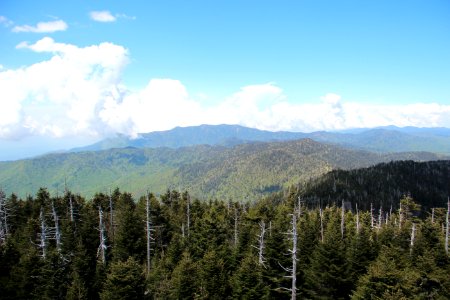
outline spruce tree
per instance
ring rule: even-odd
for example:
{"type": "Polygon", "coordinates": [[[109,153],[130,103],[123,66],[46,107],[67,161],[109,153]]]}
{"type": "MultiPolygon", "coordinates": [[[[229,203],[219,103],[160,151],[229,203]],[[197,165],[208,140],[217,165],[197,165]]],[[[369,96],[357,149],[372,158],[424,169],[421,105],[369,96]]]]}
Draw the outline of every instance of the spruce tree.
{"type": "Polygon", "coordinates": [[[126,261],[119,261],[112,263],[102,290],[100,294],[100,299],[105,300],[112,300],[116,299],[127,300],[136,300],[144,298],[145,286],[145,278],[142,267],[133,257],[129,257],[126,261]]]}

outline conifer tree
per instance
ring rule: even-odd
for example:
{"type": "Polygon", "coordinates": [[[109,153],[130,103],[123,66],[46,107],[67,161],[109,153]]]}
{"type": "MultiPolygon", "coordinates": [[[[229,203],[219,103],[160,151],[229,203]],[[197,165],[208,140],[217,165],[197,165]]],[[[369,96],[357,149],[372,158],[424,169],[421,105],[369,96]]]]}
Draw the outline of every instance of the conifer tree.
{"type": "Polygon", "coordinates": [[[118,299],[125,300],[144,299],[145,285],[145,278],[140,265],[133,257],[129,257],[126,261],[119,261],[112,263],[110,270],[107,275],[100,297],[103,300],[111,300],[118,299]]]}
{"type": "Polygon", "coordinates": [[[329,298],[336,299],[343,298],[347,298],[351,290],[351,286],[348,261],[346,255],[346,245],[341,236],[340,225],[340,213],[335,207],[328,211],[331,215],[327,224],[323,243],[319,243],[312,254],[310,267],[307,271],[306,278],[307,291],[310,297],[314,299],[329,298]]]}

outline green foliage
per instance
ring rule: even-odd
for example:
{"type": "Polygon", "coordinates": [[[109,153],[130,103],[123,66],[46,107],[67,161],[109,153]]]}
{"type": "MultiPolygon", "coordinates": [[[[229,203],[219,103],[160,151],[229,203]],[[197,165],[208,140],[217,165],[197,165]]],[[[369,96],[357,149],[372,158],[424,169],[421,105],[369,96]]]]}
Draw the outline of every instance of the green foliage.
{"type": "Polygon", "coordinates": [[[199,273],[199,266],[194,262],[192,260],[188,252],[184,252],[182,258],[176,266],[172,273],[171,280],[171,284],[172,288],[171,293],[171,297],[174,299],[192,299],[196,297],[200,291],[199,279],[197,278],[199,273]]]}
{"type": "Polygon", "coordinates": [[[382,163],[371,167],[351,170],[334,170],[323,176],[301,185],[298,193],[308,205],[338,205],[339,198],[351,203],[353,209],[357,203],[360,210],[369,210],[371,203],[376,211],[381,207],[385,212],[391,209],[397,210],[399,206],[399,199],[408,196],[413,198],[421,206],[422,212],[429,212],[434,207],[444,207],[449,193],[450,171],[450,161],[429,161],[425,162],[403,161],[394,161],[387,163],[382,163]]]}
{"type": "Polygon", "coordinates": [[[125,299],[143,299],[145,290],[145,281],[141,265],[132,257],[125,261],[119,261],[112,264],[103,287],[100,297],[102,300],[125,299]]]}
{"type": "Polygon", "coordinates": [[[157,194],[163,194],[167,188],[174,186],[189,187],[192,194],[197,197],[208,198],[233,199],[247,201],[261,197],[299,183],[305,183],[334,169],[351,169],[371,166],[377,163],[403,159],[422,160],[436,160],[440,156],[428,153],[420,153],[378,154],[355,150],[349,150],[327,144],[322,144],[309,139],[293,141],[243,144],[228,148],[217,146],[199,146],[176,149],[159,148],[155,149],[145,148],[141,149],[131,148],[116,149],[94,152],[51,154],[31,159],[0,163],[0,184],[8,193],[14,192],[23,197],[34,192],[41,187],[47,187],[49,191],[62,191],[66,184],[86,197],[91,197],[100,191],[106,191],[116,187],[132,192],[137,197],[145,195],[147,187],[157,194]]]}
{"type": "Polygon", "coordinates": [[[238,299],[268,299],[269,295],[269,290],[267,285],[265,284],[263,276],[263,267],[257,263],[257,258],[249,254],[243,258],[239,267],[236,271],[231,279],[231,283],[233,288],[233,298],[238,299]]]}
{"type": "MultiPolygon", "coordinates": [[[[109,196],[98,193],[91,202],[68,191],[63,197],[53,196],[44,189],[39,190],[35,198],[31,196],[24,200],[12,196],[8,198],[14,211],[11,220],[11,230],[4,243],[0,243],[0,283],[2,299],[250,299],[288,299],[290,295],[284,290],[292,285],[290,275],[285,269],[293,265],[288,251],[293,245],[287,234],[291,227],[291,213],[299,214],[296,188],[280,193],[249,203],[227,200],[189,201],[190,229],[187,235],[187,209],[189,193],[169,190],[159,197],[150,194],[152,239],[150,252],[151,264],[147,274],[147,253],[145,227],[145,198],[136,202],[130,194],[117,189],[112,192],[113,224],[110,223],[109,196]],[[99,258],[99,206],[103,208],[107,239],[106,260],[104,264],[99,258]],[[38,241],[41,233],[39,214],[41,207],[46,213],[44,217],[48,235],[46,256],[42,257],[38,241]],[[55,204],[61,230],[62,251],[57,249],[54,237],[54,221],[48,213],[51,203],[55,204]],[[258,263],[260,221],[265,221],[264,252],[264,266],[258,263]],[[72,217],[69,209],[70,199],[75,210],[72,217]]],[[[400,299],[404,298],[443,299],[449,298],[450,284],[450,258],[444,251],[442,224],[444,209],[436,209],[433,221],[418,214],[419,208],[411,197],[401,198],[403,222],[399,224],[399,211],[395,210],[372,227],[370,212],[358,210],[359,232],[356,231],[356,212],[348,208],[344,215],[344,237],[341,233],[341,207],[324,207],[322,219],[318,207],[308,207],[308,203],[303,203],[297,222],[297,297],[319,299],[400,299]],[[416,229],[414,243],[410,243],[413,223],[416,229]],[[324,230],[323,243],[321,236],[321,218],[324,230]]]]}
{"type": "Polygon", "coordinates": [[[318,243],[312,254],[310,266],[306,274],[306,281],[307,291],[310,296],[315,299],[324,299],[328,298],[337,299],[342,299],[347,298],[351,290],[350,269],[349,261],[346,256],[346,242],[341,235],[339,212],[333,209],[327,211],[330,216],[326,228],[324,236],[324,242],[318,243]]]}

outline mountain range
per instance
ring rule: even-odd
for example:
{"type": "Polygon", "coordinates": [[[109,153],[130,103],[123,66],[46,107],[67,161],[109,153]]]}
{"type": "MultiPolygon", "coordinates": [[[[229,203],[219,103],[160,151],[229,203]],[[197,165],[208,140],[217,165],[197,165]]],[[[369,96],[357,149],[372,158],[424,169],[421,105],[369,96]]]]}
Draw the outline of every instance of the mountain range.
{"type": "Polygon", "coordinates": [[[444,154],[450,154],[450,128],[435,128],[399,127],[391,126],[368,129],[356,129],[333,132],[320,131],[309,133],[280,131],[276,132],[260,130],[236,125],[202,125],[189,127],[177,127],[171,130],[139,134],[135,139],[122,135],[106,139],[88,146],[72,149],[71,152],[94,151],[128,147],[145,148],[155,148],[162,147],[177,148],[196,145],[220,145],[228,147],[256,141],[263,142],[284,141],[308,138],[320,142],[330,143],[356,149],[379,152],[396,152],[425,151],[444,154]]]}
{"type": "Polygon", "coordinates": [[[156,148],[117,148],[99,151],[88,151],[45,155],[37,158],[6,162],[0,162],[0,186],[8,193],[16,193],[20,196],[34,193],[41,187],[46,187],[53,193],[63,191],[66,184],[68,188],[89,198],[98,192],[108,192],[116,187],[131,192],[136,196],[143,195],[147,189],[155,193],[164,193],[168,188],[187,189],[195,196],[205,199],[217,197],[223,199],[250,200],[320,176],[334,169],[350,169],[366,167],[382,162],[388,162],[394,160],[405,160],[428,161],[440,159],[444,156],[427,152],[377,153],[340,147],[335,145],[317,142],[310,139],[302,139],[282,142],[256,142],[240,144],[231,147],[202,145],[177,148],[160,147],[156,148]]]}

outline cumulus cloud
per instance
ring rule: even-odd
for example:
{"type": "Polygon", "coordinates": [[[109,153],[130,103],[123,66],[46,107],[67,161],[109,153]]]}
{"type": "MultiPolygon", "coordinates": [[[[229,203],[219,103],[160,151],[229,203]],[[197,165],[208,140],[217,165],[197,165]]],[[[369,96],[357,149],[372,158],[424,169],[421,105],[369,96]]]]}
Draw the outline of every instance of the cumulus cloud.
{"type": "Polygon", "coordinates": [[[91,11],[89,14],[91,19],[98,22],[114,22],[116,21],[116,17],[112,15],[109,11],[91,11]]]}
{"type": "Polygon", "coordinates": [[[16,46],[19,50],[53,54],[50,59],[25,67],[13,70],[6,69],[0,70],[0,139],[15,139],[28,136],[66,137],[74,136],[99,137],[118,132],[132,137],[144,132],[170,129],[176,126],[186,126],[204,124],[238,124],[268,130],[316,131],[389,125],[406,126],[450,126],[450,105],[430,104],[384,105],[347,102],[339,95],[330,93],[318,98],[316,103],[291,103],[280,86],[270,83],[245,86],[213,106],[204,106],[192,96],[180,81],[168,78],[151,79],[142,90],[132,91],[123,85],[121,75],[129,60],[128,50],[122,46],[106,43],[84,47],[55,42],[52,38],[46,37],[32,44],[24,42],[16,46]]]}
{"type": "Polygon", "coordinates": [[[57,20],[53,21],[45,22],[40,22],[36,24],[36,26],[27,25],[17,26],[13,27],[12,31],[15,32],[23,32],[44,33],[50,33],[58,31],[63,31],[67,30],[68,26],[63,20],[57,20]]]}
{"type": "Polygon", "coordinates": [[[97,123],[98,114],[107,98],[112,97],[119,99],[123,89],[120,84],[122,71],[128,60],[128,49],[110,43],[106,43],[80,48],[73,45],[57,43],[52,38],[46,37],[31,45],[22,42],[18,48],[25,48],[37,52],[48,52],[53,53],[51,59],[34,64],[30,66],[14,70],[7,70],[0,72],[0,95],[2,110],[0,110],[0,136],[12,138],[27,135],[49,135],[58,137],[62,136],[82,134],[102,134],[103,125],[97,123]]]}

